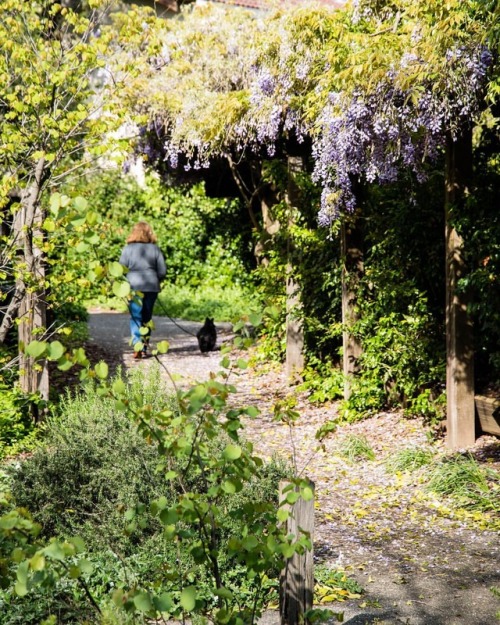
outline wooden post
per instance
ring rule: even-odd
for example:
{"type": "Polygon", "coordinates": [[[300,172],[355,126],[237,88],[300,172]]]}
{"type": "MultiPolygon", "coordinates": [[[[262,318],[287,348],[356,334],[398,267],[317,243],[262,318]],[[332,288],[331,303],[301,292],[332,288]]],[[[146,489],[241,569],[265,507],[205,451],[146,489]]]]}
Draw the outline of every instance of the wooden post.
{"type": "MultiPolygon", "coordinates": [[[[288,239],[288,261],[286,271],[286,350],[285,374],[288,380],[293,381],[300,378],[304,367],[304,334],[301,313],[302,308],[300,287],[294,277],[294,252],[292,242],[288,239]]],[[[295,213],[300,202],[299,191],[295,176],[304,170],[303,158],[299,156],[288,156],[288,183],[287,200],[289,208],[289,225],[293,224],[295,213]]]]}
{"type": "Polygon", "coordinates": [[[342,307],[343,341],[344,399],[349,399],[351,392],[351,386],[352,378],[359,372],[359,361],[362,351],[360,340],[349,330],[359,318],[357,306],[357,289],[364,272],[363,236],[358,213],[352,215],[344,215],[341,222],[341,256],[343,264],[342,269],[342,307]]]}
{"type": "Polygon", "coordinates": [[[446,331],[447,365],[446,385],[447,401],[447,444],[452,450],[475,444],[474,364],[473,331],[472,322],[467,310],[469,301],[468,294],[457,290],[457,283],[465,274],[466,268],[463,252],[463,241],[453,224],[454,219],[459,213],[465,201],[472,170],[472,132],[468,128],[455,141],[448,135],[446,150],[445,194],[446,230],[446,331]]]}
{"type": "MultiPolygon", "coordinates": [[[[314,577],[313,550],[312,548],[301,555],[295,554],[288,559],[280,575],[280,613],[281,625],[302,625],[308,621],[303,618],[307,611],[311,609],[313,604],[314,577]]],[[[299,537],[301,533],[305,532],[309,535],[312,546],[314,535],[314,499],[305,501],[300,497],[295,504],[289,507],[290,514],[287,523],[287,533],[299,537]]],[[[287,494],[282,492],[290,484],[287,482],[280,482],[280,502],[285,499],[287,494]]],[[[311,481],[310,485],[314,492],[314,485],[311,481]]]]}
{"type": "MultiPolygon", "coordinates": [[[[19,379],[21,389],[28,394],[38,393],[43,400],[48,400],[49,392],[49,385],[48,366],[45,360],[37,363],[30,357],[26,355],[21,347],[36,339],[42,339],[46,326],[45,270],[43,254],[36,242],[42,237],[41,226],[44,216],[39,200],[41,192],[46,162],[42,157],[37,164],[33,182],[21,195],[21,206],[15,217],[14,230],[20,253],[26,268],[25,275],[19,278],[17,290],[23,294],[18,313],[19,326],[18,333],[20,347],[19,352],[19,379]]],[[[39,416],[33,404],[33,415],[35,419],[39,416]]]]}

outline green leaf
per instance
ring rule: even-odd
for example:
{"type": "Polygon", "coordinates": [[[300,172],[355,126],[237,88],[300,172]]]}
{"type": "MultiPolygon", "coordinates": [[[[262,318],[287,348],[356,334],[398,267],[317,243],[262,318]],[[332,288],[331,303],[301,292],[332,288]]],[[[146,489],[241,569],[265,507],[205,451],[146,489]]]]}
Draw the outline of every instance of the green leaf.
{"type": "Polygon", "coordinates": [[[173,606],[173,602],[171,596],[167,593],[162,593],[161,595],[153,598],[153,604],[156,610],[161,613],[170,612],[173,606]]]}
{"type": "Polygon", "coordinates": [[[57,368],[62,371],[67,371],[72,368],[72,367],[74,363],[66,356],[58,360],[57,368]]]}
{"type": "Polygon", "coordinates": [[[180,596],[180,604],[184,611],[188,612],[192,611],[195,607],[196,603],[196,589],[194,586],[190,586],[183,589],[180,596]]]}
{"type": "Polygon", "coordinates": [[[215,595],[222,598],[230,600],[233,598],[233,594],[229,589],[223,587],[216,589],[214,592],[215,595]]]}
{"type": "Polygon", "coordinates": [[[288,559],[292,557],[295,553],[295,547],[291,545],[286,544],[281,546],[281,551],[284,557],[288,559]]]}
{"type": "Polygon", "coordinates": [[[251,324],[255,327],[257,327],[261,325],[262,321],[262,314],[258,313],[251,313],[249,316],[249,320],[251,324]]]}
{"type": "Polygon", "coordinates": [[[133,602],[136,608],[139,612],[146,613],[152,610],[153,606],[149,594],[143,592],[138,594],[134,596],[133,602]]]}
{"type": "Polygon", "coordinates": [[[30,342],[26,347],[25,352],[28,356],[30,356],[34,358],[38,358],[42,356],[45,352],[47,348],[47,343],[35,340],[30,342]]]}
{"type": "Polygon", "coordinates": [[[301,495],[303,500],[305,501],[309,501],[313,499],[314,497],[314,493],[313,489],[309,486],[304,486],[306,487],[302,488],[301,495]]]}
{"type": "Polygon", "coordinates": [[[95,367],[95,372],[97,376],[101,379],[105,379],[108,377],[109,369],[107,363],[103,362],[99,362],[95,367]]]}
{"type": "Polygon", "coordinates": [[[78,565],[82,573],[90,575],[93,572],[94,568],[93,564],[87,559],[83,559],[78,562],[78,565]]]}
{"type": "Polygon", "coordinates": [[[29,563],[30,563],[31,569],[34,571],[40,571],[44,570],[45,566],[45,559],[44,555],[40,552],[37,552],[31,559],[29,563]]]}
{"type": "Polygon", "coordinates": [[[114,282],[112,288],[113,293],[118,297],[126,297],[129,295],[131,290],[128,282],[122,281],[124,282],[114,282]]]}
{"type": "Polygon", "coordinates": [[[225,460],[233,461],[241,457],[242,453],[241,447],[237,445],[229,444],[224,450],[222,454],[225,460]]]}
{"type": "Polygon", "coordinates": [[[88,251],[89,247],[85,242],[81,241],[80,241],[75,248],[78,253],[82,253],[82,254],[87,251],[88,251]]]}
{"type": "Polygon", "coordinates": [[[27,584],[28,576],[29,565],[29,561],[25,559],[18,567],[16,573],[16,577],[19,582],[23,584],[27,584]]]}
{"type": "Polygon", "coordinates": [[[286,521],[289,517],[289,513],[288,509],[282,507],[278,509],[277,516],[278,521],[282,523],[286,521]]]}
{"type": "Polygon", "coordinates": [[[85,544],[83,540],[83,539],[78,536],[69,539],[68,542],[72,544],[75,548],[75,552],[78,553],[85,551],[85,544]]]}
{"type": "Polygon", "coordinates": [[[123,276],[124,272],[124,268],[120,263],[116,262],[111,262],[108,266],[108,271],[110,275],[116,278],[119,278],[123,276]]]}
{"type": "Polygon", "coordinates": [[[56,229],[56,225],[53,219],[48,218],[44,220],[42,227],[46,232],[54,232],[56,229]]]}
{"type": "Polygon", "coordinates": [[[248,363],[245,359],[241,358],[238,358],[237,363],[238,368],[244,370],[248,368],[248,363]]]}
{"type": "Polygon", "coordinates": [[[47,345],[47,358],[51,360],[58,360],[64,355],[65,349],[63,345],[58,341],[53,341],[47,345]]]}
{"type": "Polygon", "coordinates": [[[163,509],[160,514],[160,519],[163,525],[173,525],[178,521],[179,517],[177,513],[174,509],[170,508],[171,509],[163,509]]]}
{"type": "Polygon", "coordinates": [[[113,382],[112,387],[112,389],[115,394],[121,394],[125,393],[127,387],[126,386],[122,379],[117,379],[113,382]]]}
{"type": "Polygon", "coordinates": [[[43,553],[51,558],[51,559],[61,561],[65,559],[65,553],[62,547],[58,542],[54,541],[44,548],[43,553]]]}
{"type": "Polygon", "coordinates": [[[169,346],[169,345],[168,341],[164,340],[166,341],[162,341],[157,344],[157,351],[161,354],[165,354],[168,352],[169,346]]]}
{"type": "Polygon", "coordinates": [[[57,216],[61,207],[61,194],[59,193],[53,193],[50,198],[49,205],[50,212],[54,215],[57,216]]]}
{"type": "Polygon", "coordinates": [[[88,204],[87,200],[84,197],[78,196],[73,201],[75,208],[76,208],[81,211],[85,211],[87,208],[88,204]]]}
{"type": "Polygon", "coordinates": [[[251,535],[246,537],[242,540],[242,544],[243,548],[247,551],[251,551],[255,549],[258,545],[258,541],[256,537],[251,535]]]}
{"type": "Polygon", "coordinates": [[[16,593],[19,597],[23,597],[28,594],[28,589],[26,584],[22,582],[18,581],[17,581],[14,587],[14,589],[16,593]]]}
{"type": "Polygon", "coordinates": [[[237,488],[235,483],[231,480],[227,480],[223,482],[221,486],[223,491],[227,493],[228,494],[233,494],[237,492],[237,488]]]}

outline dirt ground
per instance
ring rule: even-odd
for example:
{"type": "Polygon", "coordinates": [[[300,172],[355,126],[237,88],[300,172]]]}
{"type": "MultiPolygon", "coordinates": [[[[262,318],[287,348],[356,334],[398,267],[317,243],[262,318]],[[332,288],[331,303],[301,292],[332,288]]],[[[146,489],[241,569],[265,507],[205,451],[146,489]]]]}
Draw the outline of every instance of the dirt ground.
{"type": "MultiPolygon", "coordinates": [[[[315,561],[336,568],[342,567],[365,591],[360,597],[328,605],[334,612],[342,612],[345,625],[496,625],[500,602],[490,591],[491,587],[500,588],[500,542],[498,533],[480,529],[480,522],[450,511],[446,503],[425,493],[418,481],[406,474],[391,474],[386,471],[386,459],[399,450],[414,447],[444,451],[444,441],[432,441],[421,421],[404,419],[400,413],[385,412],[358,423],[341,427],[320,446],[314,436],[321,425],[336,416],[336,404],[312,406],[304,396],[298,395],[296,408],[301,416],[292,428],[273,420],[273,405],[291,393],[281,372],[268,369],[260,372],[245,370],[233,382],[238,390],[234,401],[241,405],[255,405],[261,410],[260,415],[247,423],[246,434],[262,457],[280,456],[295,464],[298,472],[315,482],[316,504],[314,547],[315,561]],[[338,452],[349,434],[365,437],[375,452],[375,460],[353,462],[341,457],[338,452]]],[[[171,373],[179,376],[179,384],[189,384],[219,370],[220,351],[201,355],[194,334],[201,324],[156,318],[153,341],[168,340],[171,348],[161,359],[171,373]]],[[[95,309],[91,311],[89,323],[91,339],[88,350],[97,358],[104,358],[115,368],[151,367],[155,359],[134,360],[128,341],[128,315],[95,309]]],[[[500,470],[500,440],[483,435],[469,451],[480,462],[500,470]]],[[[219,344],[230,340],[230,325],[218,324],[219,344]]],[[[277,613],[269,611],[264,617],[262,625],[272,625],[279,621],[277,613]]]]}

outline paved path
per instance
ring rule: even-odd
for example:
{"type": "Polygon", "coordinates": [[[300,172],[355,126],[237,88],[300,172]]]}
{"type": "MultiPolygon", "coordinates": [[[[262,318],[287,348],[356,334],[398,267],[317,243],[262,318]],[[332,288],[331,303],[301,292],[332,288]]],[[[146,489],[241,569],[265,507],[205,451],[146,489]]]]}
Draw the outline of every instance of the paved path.
{"type": "MultiPolygon", "coordinates": [[[[150,342],[152,347],[161,341],[167,340],[170,346],[167,355],[160,355],[160,360],[168,367],[170,374],[182,377],[188,383],[198,380],[205,380],[210,371],[216,372],[220,369],[219,364],[221,357],[219,350],[205,354],[200,353],[196,336],[196,332],[202,325],[201,323],[153,316],[154,328],[150,342]]],[[[120,313],[96,308],[89,311],[89,330],[91,341],[97,344],[114,356],[116,365],[120,365],[125,368],[153,362],[149,359],[142,361],[133,359],[133,351],[129,342],[130,334],[128,313],[120,313]]],[[[217,347],[232,337],[230,323],[216,323],[218,336],[217,347]]]]}
{"type": "MultiPolygon", "coordinates": [[[[367,592],[361,599],[333,604],[332,610],[344,613],[344,625],[497,625],[495,613],[500,610],[500,602],[489,590],[491,586],[500,587],[500,537],[497,533],[472,530],[459,521],[448,521],[415,499],[412,489],[401,492],[383,471],[383,459],[399,445],[428,445],[422,424],[388,413],[339,429],[338,436],[351,433],[365,436],[377,452],[377,462],[346,464],[339,460],[336,450],[339,436],[326,439],[323,450],[318,450],[314,436],[319,425],[335,415],[333,407],[315,407],[300,396],[296,407],[301,416],[293,429],[292,445],[287,427],[273,420],[273,403],[286,396],[289,391],[281,373],[268,371],[259,377],[244,372],[237,383],[238,393],[235,399],[242,405],[257,405],[261,411],[260,417],[247,425],[246,436],[255,443],[256,454],[266,457],[276,453],[289,459],[291,451],[298,456],[299,464],[306,459],[316,486],[318,505],[316,523],[315,552],[317,559],[336,567],[340,562],[367,592]]],[[[169,340],[170,352],[160,357],[171,373],[180,376],[186,383],[207,378],[209,373],[219,371],[220,351],[201,355],[194,335],[201,323],[177,321],[189,334],[167,318],[154,317],[155,327],[151,341],[169,340]]],[[[150,366],[154,359],[134,360],[129,342],[128,314],[93,309],[89,321],[91,339],[112,356],[114,363],[126,368],[150,366]]],[[[218,324],[218,345],[231,337],[229,324],[218,324]]],[[[259,625],[277,625],[279,618],[276,612],[267,612],[259,625]]]]}

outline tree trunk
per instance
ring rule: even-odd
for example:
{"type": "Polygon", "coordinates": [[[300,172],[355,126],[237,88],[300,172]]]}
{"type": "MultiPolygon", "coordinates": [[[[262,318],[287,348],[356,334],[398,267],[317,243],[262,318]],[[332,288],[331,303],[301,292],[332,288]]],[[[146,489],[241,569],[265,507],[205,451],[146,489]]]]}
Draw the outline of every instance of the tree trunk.
{"type": "MultiPolygon", "coordinates": [[[[22,258],[26,268],[24,275],[18,278],[17,290],[24,293],[18,310],[19,356],[20,387],[27,394],[37,394],[44,400],[48,400],[49,390],[49,382],[47,362],[43,360],[35,363],[33,358],[25,355],[23,348],[34,340],[42,340],[46,327],[45,271],[43,254],[36,242],[42,237],[41,227],[44,217],[39,201],[43,180],[45,161],[40,158],[35,173],[35,179],[29,188],[22,194],[20,211],[16,214],[14,226],[22,258]]],[[[35,419],[39,416],[35,406],[33,412],[35,419]]]]}
{"type": "Polygon", "coordinates": [[[472,445],[475,441],[474,367],[473,332],[472,322],[468,312],[469,297],[467,293],[457,290],[458,281],[466,274],[466,267],[463,254],[463,240],[454,226],[454,218],[460,214],[465,202],[472,173],[472,131],[468,129],[455,141],[448,135],[446,149],[445,200],[446,224],[445,228],[446,244],[446,331],[447,365],[446,387],[447,397],[447,446],[454,449],[472,445]]]}
{"type": "Polygon", "coordinates": [[[344,399],[350,399],[352,379],[359,371],[359,361],[362,351],[361,341],[349,330],[359,319],[359,312],[357,306],[357,294],[360,281],[364,274],[363,236],[359,214],[358,213],[351,215],[344,215],[341,224],[341,255],[343,263],[342,272],[342,309],[343,337],[343,358],[344,388],[344,399]]]}
{"type": "MultiPolygon", "coordinates": [[[[294,277],[295,273],[294,267],[296,260],[292,242],[289,235],[287,252],[288,258],[286,270],[286,356],[285,371],[288,381],[295,381],[300,379],[304,368],[304,336],[302,314],[302,301],[300,287],[294,277]]],[[[289,226],[293,224],[294,219],[300,200],[299,189],[294,177],[305,169],[302,157],[288,156],[288,181],[287,200],[289,211],[289,226]]]]}

